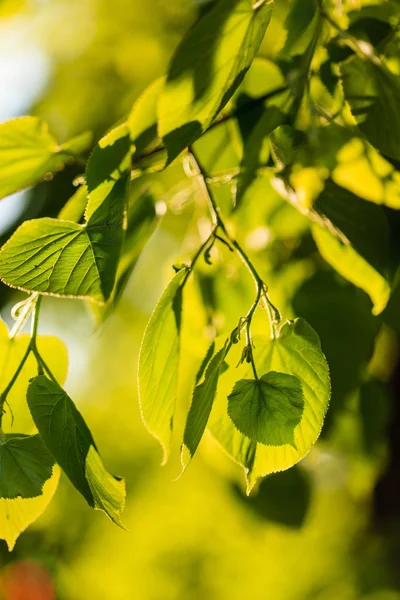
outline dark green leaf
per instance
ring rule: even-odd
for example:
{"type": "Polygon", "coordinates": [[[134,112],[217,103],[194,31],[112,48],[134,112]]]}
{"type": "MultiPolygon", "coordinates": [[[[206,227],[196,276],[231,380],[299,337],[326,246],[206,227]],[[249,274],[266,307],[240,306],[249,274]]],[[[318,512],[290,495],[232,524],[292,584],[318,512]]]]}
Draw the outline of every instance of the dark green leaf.
{"type": "Polygon", "coordinates": [[[124,481],[114,477],[107,471],[97,450],[92,436],[82,416],[76,408],[73,402],[66,393],[58,384],[44,376],[38,376],[31,380],[27,394],[27,400],[33,419],[46,446],[72,483],[83,496],[91,507],[104,511],[116,525],[122,526],[121,517],[125,502],[125,486],[124,481]]]}
{"type": "Polygon", "coordinates": [[[271,371],[257,380],[251,379],[243,379],[237,382],[228,398],[228,413],[236,428],[242,433],[252,440],[268,446],[280,446],[288,444],[297,449],[294,440],[294,430],[301,420],[304,407],[304,400],[301,382],[297,377],[283,373],[271,371]]]}
{"type": "Polygon", "coordinates": [[[40,496],[43,491],[43,486],[46,481],[50,479],[55,461],[44,445],[40,435],[27,436],[20,434],[16,435],[7,435],[5,439],[0,439],[0,498],[14,499],[19,497],[22,498],[32,498],[40,496]]]}
{"type": "Polygon", "coordinates": [[[355,57],[341,65],[341,70],[344,93],[361,130],[367,138],[380,152],[398,161],[400,154],[400,116],[398,108],[400,101],[400,79],[382,65],[378,65],[370,60],[355,57]]]}
{"type": "Polygon", "coordinates": [[[214,345],[211,346],[201,366],[196,378],[196,386],[193,392],[192,402],[190,408],[187,418],[184,435],[183,443],[181,449],[181,462],[184,471],[193,457],[204,433],[216,394],[219,377],[224,368],[224,361],[229,347],[227,344],[211,358],[214,345]]]}

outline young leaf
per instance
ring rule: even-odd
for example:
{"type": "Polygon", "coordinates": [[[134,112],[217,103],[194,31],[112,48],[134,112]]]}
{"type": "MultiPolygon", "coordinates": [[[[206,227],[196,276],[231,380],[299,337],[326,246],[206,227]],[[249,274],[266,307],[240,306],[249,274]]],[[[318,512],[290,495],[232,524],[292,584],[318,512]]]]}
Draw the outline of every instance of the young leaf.
{"type": "Polygon", "coordinates": [[[294,376],[300,381],[304,398],[304,410],[300,421],[294,431],[294,440],[296,448],[290,444],[267,446],[251,440],[236,429],[228,414],[228,398],[234,382],[239,378],[248,378],[251,373],[249,365],[245,364],[236,369],[240,349],[234,347],[227,358],[230,368],[225,374],[221,375],[217,397],[211,414],[209,426],[212,434],[234,460],[243,466],[246,474],[248,493],[252,489],[258,478],[274,472],[286,470],[295,464],[305,456],[316,441],[320,433],[330,398],[330,387],[329,370],[316,333],[302,318],[283,325],[276,339],[255,339],[255,349],[254,353],[257,367],[265,372],[274,371],[294,376]]]}
{"type": "Polygon", "coordinates": [[[74,138],[62,146],[58,145],[56,141],[48,132],[47,125],[37,117],[26,116],[17,118],[0,124],[0,199],[34,184],[41,180],[48,174],[61,169],[68,160],[87,146],[88,141],[88,134],[82,134],[78,139],[74,138]]]}
{"type": "Polygon", "coordinates": [[[190,30],[179,46],[172,60],[165,85],[161,93],[158,108],[159,134],[163,139],[167,149],[169,162],[175,159],[184,149],[195,141],[204,132],[233,95],[251,64],[260,45],[270,20],[272,11],[272,0],[265,1],[257,8],[253,8],[251,0],[222,0],[214,4],[210,9],[190,30]]]}
{"type": "Polygon", "coordinates": [[[180,353],[180,336],[182,312],[182,285],[188,270],[184,267],[173,278],[159,300],[150,318],[145,331],[140,351],[138,372],[139,392],[139,398],[143,421],[149,431],[161,444],[163,451],[162,465],[166,463],[169,455],[177,394],[178,376],[180,353]]]}
{"type": "Polygon", "coordinates": [[[235,426],[239,431],[252,440],[268,446],[280,446],[288,444],[296,449],[294,438],[294,430],[301,420],[304,406],[304,401],[301,382],[298,378],[291,375],[272,371],[262,376],[259,380],[249,379],[242,379],[236,383],[231,393],[228,397],[228,413],[235,426]]]}
{"type": "Polygon", "coordinates": [[[3,439],[0,440],[0,498],[13,499],[20,497],[23,498],[33,498],[41,495],[43,490],[44,483],[51,477],[54,464],[54,459],[49,453],[44,445],[40,435],[27,436],[20,434],[15,435],[8,435],[3,439]]]}
{"type": "Polygon", "coordinates": [[[42,493],[38,497],[32,498],[22,498],[10,499],[0,498],[0,539],[4,539],[7,543],[8,549],[11,553],[19,536],[24,530],[41,516],[51,501],[54,495],[58,485],[60,474],[60,468],[55,464],[52,475],[44,484],[42,493]]]}
{"type": "Polygon", "coordinates": [[[92,436],[82,416],[64,390],[55,382],[42,375],[32,379],[28,387],[27,396],[27,401],[36,426],[46,446],[75,487],[82,495],[91,507],[104,511],[114,523],[122,527],[121,516],[125,502],[125,482],[113,476],[107,471],[97,450],[92,436]]]}
{"type": "Polygon", "coordinates": [[[218,352],[213,357],[214,343],[208,352],[196,378],[196,387],[194,388],[192,401],[187,418],[185,427],[183,443],[181,447],[181,461],[183,472],[187,467],[194,455],[201,440],[209,418],[217,389],[219,377],[224,368],[224,361],[229,348],[227,344],[218,352]]]}

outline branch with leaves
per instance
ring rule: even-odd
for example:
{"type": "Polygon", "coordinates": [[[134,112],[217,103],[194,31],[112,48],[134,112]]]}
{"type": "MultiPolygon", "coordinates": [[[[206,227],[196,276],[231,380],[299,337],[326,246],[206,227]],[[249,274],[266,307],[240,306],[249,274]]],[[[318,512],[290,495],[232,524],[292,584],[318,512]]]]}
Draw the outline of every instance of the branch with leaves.
{"type": "MultiPolygon", "coordinates": [[[[182,165],[182,183],[196,184],[199,212],[207,205],[208,230],[189,264],[179,267],[155,307],[144,333],[139,360],[139,398],[144,425],[163,447],[163,464],[169,457],[178,395],[182,324],[185,316],[185,296],[202,258],[210,265],[214,244],[229,250],[229,260],[237,257],[251,276],[255,290],[253,302],[243,308],[240,319],[215,335],[197,373],[181,446],[182,470],[187,469],[207,428],[233,460],[244,468],[249,493],[260,477],[290,468],[306,455],[320,435],[331,394],[329,370],[317,332],[302,318],[285,320],[270,296],[269,283],[246,246],[240,220],[248,205],[256,207],[255,186],[296,208],[309,225],[307,230],[322,258],[344,278],[370,295],[375,316],[382,313],[398,292],[396,257],[382,251],[382,239],[391,248],[387,211],[400,209],[400,141],[398,55],[391,44],[399,32],[399,15],[394,1],[337,15],[329,3],[298,0],[290,4],[285,22],[286,38],[278,52],[268,60],[257,56],[272,17],[273,2],[218,0],[211,4],[179,44],[165,77],[154,81],[136,102],[126,120],[104,136],[92,150],[78,188],[57,217],[26,220],[0,249],[0,278],[7,285],[30,295],[14,308],[15,327],[1,339],[12,355],[23,341],[24,347],[0,393],[0,502],[6,502],[12,533],[0,532],[11,548],[22,529],[32,522],[30,499],[42,498],[45,509],[57,484],[59,466],[91,507],[104,511],[119,526],[125,501],[125,484],[106,470],[88,427],[41,346],[44,342],[37,329],[43,296],[75,298],[86,301],[101,321],[116,307],[126,284],[158,222],[157,210],[145,194],[137,197],[131,191],[149,176],[160,177],[174,164],[182,165]],[[23,380],[35,433],[8,431],[4,424],[12,408],[11,394],[23,380]],[[260,307],[267,314],[270,328],[261,338],[254,333],[260,307]],[[27,513],[18,526],[11,501],[23,498],[27,513]],[[221,201],[220,188],[229,189],[230,205],[221,201]],[[29,318],[33,321],[31,336],[21,333],[29,318]],[[221,158],[227,148],[232,151],[228,166],[221,158]],[[370,19],[383,23],[376,36],[370,19]],[[22,466],[18,474],[11,468],[14,459],[22,466]]],[[[49,178],[73,159],[80,165],[91,142],[87,133],[59,145],[39,118],[23,117],[0,124],[0,198],[49,178]]]]}

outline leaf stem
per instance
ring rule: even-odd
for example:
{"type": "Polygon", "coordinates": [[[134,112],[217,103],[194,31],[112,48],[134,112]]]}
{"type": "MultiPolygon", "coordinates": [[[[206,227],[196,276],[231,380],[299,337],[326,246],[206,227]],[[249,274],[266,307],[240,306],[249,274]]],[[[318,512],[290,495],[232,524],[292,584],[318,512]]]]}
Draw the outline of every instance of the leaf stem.
{"type": "Polygon", "coordinates": [[[3,391],[0,396],[0,426],[1,428],[1,423],[4,410],[4,404],[6,401],[9,393],[14,385],[26,362],[32,349],[30,343],[29,343],[27,348],[22,358],[20,363],[10,381],[6,387],[3,391]]]}
{"type": "Polygon", "coordinates": [[[23,301],[15,305],[12,310],[12,316],[16,321],[11,331],[9,336],[12,341],[24,326],[36,304],[39,294],[36,292],[29,297],[23,301]]]}
{"type": "Polygon", "coordinates": [[[214,227],[210,234],[200,246],[192,259],[182,283],[181,287],[183,288],[192,272],[196,264],[202,253],[206,251],[214,239],[216,232],[216,227],[214,227]]]}
{"type": "Polygon", "coordinates": [[[280,312],[271,302],[268,295],[268,287],[262,279],[248,256],[240,244],[230,234],[221,216],[221,213],[209,184],[207,175],[198,158],[191,147],[189,155],[196,169],[198,175],[201,188],[210,206],[211,214],[214,227],[214,231],[219,228],[227,239],[228,243],[236,252],[248,270],[252,277],[256,288],[256,299],[245,320],[249,321],[247,331],[250,336],[251,321],[257,307],[262,299],[268,313],[271,330],[271,335],[274,339],[277,334],[276,329],[276,325],[280,322],[281,318],[280,312]]]}

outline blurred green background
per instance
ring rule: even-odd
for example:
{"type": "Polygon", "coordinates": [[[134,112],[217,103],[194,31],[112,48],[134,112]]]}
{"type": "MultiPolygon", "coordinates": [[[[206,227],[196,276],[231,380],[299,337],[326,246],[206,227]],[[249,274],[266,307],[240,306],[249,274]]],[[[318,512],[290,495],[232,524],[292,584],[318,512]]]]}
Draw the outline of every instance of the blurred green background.
{"type": "MultiPolygon", "coordinates": [[[[332,372],[333,400],[321,440],[299,466],[266,479],[249,499],[244,494],[244,476],[207,435],[191,467],[179,481],[178,434],[173,458],[167,467],[160,468],[161,451],[142,425],[137,400],[136,367],[141,336],[150,313],[172,272],[171,265],[197,246],[194,232],[202,227],[192,186],[183,183],[180,163],[163,174],[146,178],[133,185],[132,195],[148,193],[163,216],[134,273],[117,311],[99,329],[89,309],[77,301],[45,299],[40,333],[59,335],[69,349],[70,369],[66,386],[86,417],[110,470],[126,478],[128,495],[125,520],[129,533],[119,530],[101,514],[90,510],[64,477],[46,513],[20,537],[12,554],[0,542],[0,596],[5,600],[221,600],[400,600],[399,495],[400,467],[394,465],[398,444],[390,431],[399,423],[392,399],[400,390],[397,368],[398,336],[389,326],[371,315],[370,299],[328,269],[316,255],[305,219],[271,191],[252,189],[258,210],[246,204],[238,217],[248,233],[244,241],[270,282],[271,295],[287,316],[304,315],[320,334],[332,372]]],[[[173,50],[202,7],[192,0],[0,0],[0,120],[28,113],[43,117],[59,141],[90,128],[96,139],[126,114],[147,84],[164,73],[173,50]]],[[[178,421],[178,433],[182,432],[184,407],[189,403],[190,389],[211,328],[230,330],[251,298],[254,290],[239,264],[225,261],[223,253],[207,271],[205,267],[189,289],[185,316],[183,374],[180,384],[182,412],[178,421]],[[201,298],[217,315],[217,325],[201,307],[201,298]]],[[[5,199],[0,203],[0,236],[7,236],[22,219],[55,214],[73,192],[72,182],[82,169],[74,164],[34,190],[5,199]]],[[[268,57],[284,42],[282,22],[287,2],[279,2],[262,51],[268,57]]],[[[10,307],[23,296],[1,287],[1,316],[10,324],[10,307]]]]}

